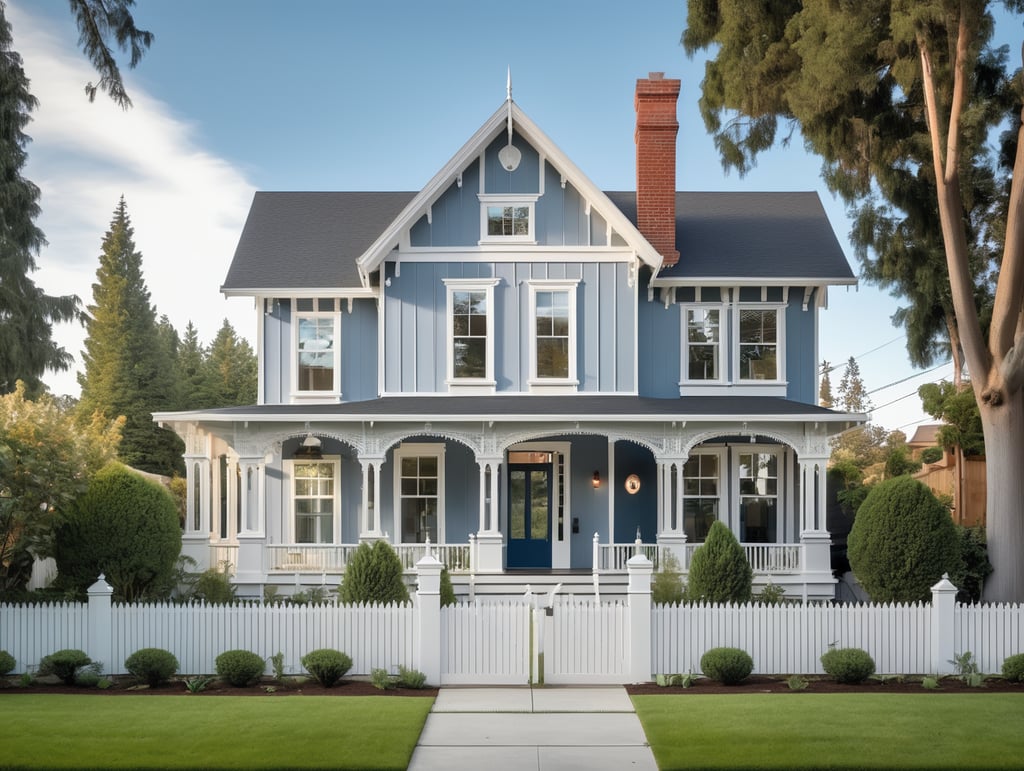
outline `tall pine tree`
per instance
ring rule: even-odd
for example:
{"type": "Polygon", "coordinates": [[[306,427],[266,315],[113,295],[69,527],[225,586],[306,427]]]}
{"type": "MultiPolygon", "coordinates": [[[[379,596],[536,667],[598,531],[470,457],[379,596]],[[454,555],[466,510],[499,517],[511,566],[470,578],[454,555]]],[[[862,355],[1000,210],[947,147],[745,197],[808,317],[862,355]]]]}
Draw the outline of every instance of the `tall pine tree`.
{"type": "Polygon", "coordinates": [[[229,321],[225,319],[209,349],[204,366],[204,387],[200,407],[242,406],[254,404],[257,396],[257,363],[255,355],[247,340],[238,336],[229,321]]]}
{"type": "Polygon", "coordinates": [[[158,427],[152,421],[152,411],[175,408],[177,400],[177,381],[167,333],[156,322],[156,312],[142,274],[142,256],[136,249],[126,204],[123,196],[115,209],[111,225],[103,240],[97,279],[93,286],[93,304],[88,307],[87,336],[84,356],[85,372],[79,374],[81,396],[78,408],[79,419],[87,422],[95,412],[109,419],[124,415],[126,420],[118,456],[127,465],[154,473],[169,474],[182,471],[181,442],[172,432],[158,427]]]}
{"type": "Polygon", "coordinates": [[[12,49],[11,27],[6,19],[4,3],[0,0],[0,394],[14,392],[18,380],[24,381],[29,396],[44,389],[40,378],[46,370],[68,370],[73,357],[52,339],[52,327],[54,323],[74,320],[79,314],[79,299],[74,296],[51,296],[35,285],[30,275],[36,270],[35,256],[45,243],[44,233],[33,223],[40,212],[38,187],[22,176],[29,137],[23,132],[38,101],[29,93],[29,81],[23,69],[20,55],[12,49]]]}
{"type": "Polygon", "coordinates": [[[821,377],[819,391],[819,405],[828,408],[832,408],[833,404],[833,399],[830,375],[831,368],[830,364],[827,360],[823,360],[821,367],[821,377]]]}

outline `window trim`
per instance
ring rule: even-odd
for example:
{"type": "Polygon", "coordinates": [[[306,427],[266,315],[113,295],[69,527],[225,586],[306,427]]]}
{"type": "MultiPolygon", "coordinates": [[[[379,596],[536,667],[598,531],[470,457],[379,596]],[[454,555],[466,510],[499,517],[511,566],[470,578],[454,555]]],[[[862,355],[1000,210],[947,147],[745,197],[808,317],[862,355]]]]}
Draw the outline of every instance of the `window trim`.
{"type": "Polygon", "coordinates": [[[786,383],[785,362],[785,315],[786,305],[778,303],[738,303],[733,306],[731,337],[733,350],[731,356],[733,371],[732,383],[746,385],[778,385],[786,383]],[[741,378],[740,339],[740,323],[739,316],[741,312],[750,310],[763,311],[774,311],[776,315],[776,377],[772,379],[741,378]]]}
{"type": "Polygon", "coordinates": [[[539,198],[539,194],[487,194],[481,193],[477,195],[480,203],[480,235],[479,244],[509,243],[528,244],[536,244],[536,202],[539,198]],[[527,207],[529,211],[528,218],[528,231],[526,235],[488,235],[488,208],[496,206],[527,207]]]}
{"type": "Polygon", "coordinates": [[[405,457],[435,457],[437,461],[438,481],[437,504],[437,544],[446,544],[445,523],[445,494],[446,480],[444,463],[446,446],[443,442],[413,443],[403,442],[394,449],[393,456],[394,467],[392,509],[396,545],[405,543],[403,539],[401,503],[403,499],[401,488],[402,475],[401,462],[405,457]]]}
{"type": "Polygon", "coordinates": [[[768,535],[768,540],[764,542],[770,545],[785,543],[784,536],[785,531],[786,479],[785,448],[781,445],[763,444],[747,444],[732,446],[730,484],[733,503],[731,514],[734,519],[734,526],[729,527],[741,543],[762,543],[740,540],[740,533],[742,525],[742,501],[744,497],[773,497],[776,503],[776,517],[775,532],[768,535]],[[740,458],[744,454],[765,454],[774,456],[776,463],[776,493],[772,496],[745,496],[741,493],[740,458]]]}
{"type": "Polygon", "coordinates": [[[296,301],[292,299],[292,326],[291,338],[292,342],[290,388],[292,402],[329,398],[340,402],[342,395],[340,386],[341,372],[341,313],[337,308],[333,311],[296,311],[296,301]],[[333,372],[334,388],[330,390],[301,390],[299,379],[299,333],[300,321],[309,319],[331,319],[333,323],[334,344],[334,353],[333,372]]]}
{"type": "Polygon", "coordinates": [[[528,281],[529,289],[529,307],[527,320],[529,345],[529,372],[528,385],[530,391],[559,392],[576,393],[579,385],[577,365],[578,332],[577,317],[577,289],[581,279],[537,279],[528,281]],[[537,312],[536,297],[538,292],[565,292],[568,297],[569,346],[568,357],[568,378],[540,377],[537,372],[537,335],[536,324],[537,312]]]}
{"type": "MultiPolygon", "coordinates": [[[[685,534],[685,505],[687,500],[708,498],[712,496],[698,495],[691,496],[685,494],[685,463],[696,456],[715,456],[718,461],[718,471],[716,485],[717,489],[718,513],[716,521],[720,521],[732,530],[731,504],[730,499],[731,486],[729,481],[730,471],[726,447],[719,446],[692,450],[681,466],[679,495],[681,500],[680,509],[682,529],[685,534]]],[[[703,543],[695,540],[694,543],[703,543]]]]}
{"type": "Polygon", "coordinates": [[[445,382],[450,391],[490,393],[494,393],[496,386],[494,367],[495,349],[495,334],[494,287],[500,283],[500,278],[482,279],[465,279],[447,278],[442,281],[447,289],[446,322],[446,350],[447,366],[445,382]],[[485,376],[481,378],[464,378],[456,377],[454,371],[454,292],[482,291],[486,292],[487,312],[487,334],[485,344],[485,376]]]}
{"type": "Polygon", "coordinates": [[[728,368],[730,363],[727,348],[727,343],[730,339],[730,313],[728,304],[719,302],[699,302],[681,304],[680,322],[681,336],[680,386],[723,385],[729,382],[728,368]],[[692,310],[717,310],[719,314],[719,339],[718,343],[719,363],[719,377],[715,379],[690,379],[688,368],[688,356],[690,344],[688,338],[688,313],[692,310]]]}
{"type": "MultiPolygon", "coordinates": [[[[333,489],[332,539],[331,544],[337,544],[342,543],[341,511],[341,455],[324,455],[321,459],[313,460],[299,458],[283,459],[283,470],[288,483],[286,488],[288,519],[286,526],[289,543],[296,544],[296,519],[295,502],[296,498],[295,487],[295,465],[307,463],[331,463],[334,468],[333,478],[334,482],[333,489]]],[[[307,545],[321,545],[322,541],[307,545]]]]}

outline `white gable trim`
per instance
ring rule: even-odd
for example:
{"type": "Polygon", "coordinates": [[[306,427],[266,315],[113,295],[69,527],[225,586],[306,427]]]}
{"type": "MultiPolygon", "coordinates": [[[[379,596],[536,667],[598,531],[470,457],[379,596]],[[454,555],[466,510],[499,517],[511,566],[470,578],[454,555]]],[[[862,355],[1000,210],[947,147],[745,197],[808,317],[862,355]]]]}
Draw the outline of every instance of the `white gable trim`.
{"type": "MultiPolygon", "coordinates": [[[[407,246],[405,234],[451,184],[458,181],[464,169],[473,161],[481,157],[488,144],[507,128],[509,105],[506,101],[409,203],[396,218],[358,259],[357,264],[364,286],[369,286],[369,274],[377,270],[388,255],[396,248],[407,246]]],[[[512,102],[511,110],[514,127],[538,152],[542,160],[549,163],[579,191],[588,204],[597,210],[612,229],[620,233],[637,257],[656,271],[661,267],[663,258],[633,224],[589,178],[512,102]]]]}

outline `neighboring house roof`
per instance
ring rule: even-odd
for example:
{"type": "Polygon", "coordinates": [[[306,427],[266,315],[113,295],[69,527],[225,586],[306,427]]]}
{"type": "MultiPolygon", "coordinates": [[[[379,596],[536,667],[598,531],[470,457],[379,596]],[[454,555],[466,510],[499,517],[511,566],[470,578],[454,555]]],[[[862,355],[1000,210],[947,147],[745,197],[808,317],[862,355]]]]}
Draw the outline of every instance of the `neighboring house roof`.
{"type": "Polygon", "coordinates": [[[906,444],[916,447],[927,447],[936,445],[938,443],[937,439],[939,430],[942,428],[942,424],[925,424],[917,427],[912,437],[906,444]]]}
{"type": "Polygon", "coordinates": [[[606,421],[628,420],[637,421],[741,419],[753,421],[776,421],[811,420],[827,422],[864,421],[866,416],[835,412],[829,409],[777,397],[757,396],[739,398],[726,396],[682,397],[675,399],[646,398],[629,395],[564,396],[494,395],[490,396],[400,396],[353,402],[318,405],[299,404],[242,406],[153,415],[156,420],[199,420],[222,421],[253,420],[295,421],[310,418],[319,420],[372,418],[376,420],[403,421],[433,418],[447,420],[538,420],[540,416],[561,415],[565,420],[590,419],[606,421]]]}
{"type": "MultiPolygon", "coordinates": [[[[810,280],[852,285],[856,280],[816,192],[676,192],[676,246],[681,255],[677,264],[659,271],[656,283],[690,283],[703,280],[708,283],[729,283],[739,279],[786,281],[810,280]]],[[[630,191],[608,192],[609,197],[631,221],[636,222],[636,193],[630,191]]]]}
{"type": "MultiPolygon", "coordinates": [[[[678,192],[677,197],[677,245],[681,255],[678,265],[659,271],[657,283],[734,283],[738,280],[853,283],[857,282],[815,192],[678,192]]],[[[411,192],[257,192],[222,291],[228,294],[269,294],[276,290],[362,287],[357,261],[418,194],[411,192]]],[[[606,196],[632,224],[636,222],[636,193],[618,190],[606,196]]]]}

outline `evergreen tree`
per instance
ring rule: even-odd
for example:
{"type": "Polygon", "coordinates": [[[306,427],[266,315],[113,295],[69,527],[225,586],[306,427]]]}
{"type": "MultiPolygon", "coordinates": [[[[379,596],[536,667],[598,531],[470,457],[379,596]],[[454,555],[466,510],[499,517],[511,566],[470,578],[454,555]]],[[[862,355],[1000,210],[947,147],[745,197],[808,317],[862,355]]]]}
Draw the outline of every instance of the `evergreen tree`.
{"type": "Polygon", "coordinates": [[[88,307],[87,337],[83,356],[85,371],[79,374],[81,394],[78,410],[80,420],[89,420],[95,412],[109,419],[122,414],[126,419],[118,457],[127,465],[147,471],[169,475],[182,472],[181,442],[172,432],[158,427],[152,420],[152,411],[174,408],[176,401],[175,377],[166,334],[161,333],[142,273],[142,255],[136,250],[126,205],[123,196],[115,209],[110,228],[104,237],[96,281],[93,285],[94,303],[88,307]]]}
{"type": "Polygon", "coordinates": [[[846,368],[838,388],[838,405],[844,412],[859,413],[868,412],[871,408],[871,404],[861,376],[859,366],[854,357],[850,356],[846,368]]]}
{"type": "Polygon", "coordinates": [[[184,337],[178,347],[176,359],[176,367],[181,390],[179,403],[176,408],[184,410],[199,408],[207,405],[201,404],[206,350],[199,339],[198,332],[193,323],[189,321],[186,328],[184,337]]]}
{"type": "Polygon", "coordinates": [[[827,360],[823,360],[821,367],[821,378],[819,390],[819,403],[821,407],[833,408],[833,397],[830,376],[831,369],[830,364],[827,360]]]}
{"type": "Polygon", "coordinates": [[[4,3],[0,0],[0,394],[13,393],[19,380],[25,382],[26,392],[30,396],[43,390],[41,378],[46,370],[66,371],[73,361],[72,356],[52,339],[52,324],[77,319],[80,300],[74,296],[51,296],[35,285],[30,275],[37,269],[35,256],[45,243],[44,233],[34,223],[40,212],[38,187],[22,176],[29,137],[23,132],[38,101],[29,93],[29,81],[23,69],[20,55],[12,49],[11,26],[6,20],[4,3]]]}
{"type": "Polygon", "coordinates": [[[226,318],[211,345],[204,363],[203,386],[199,407],[241,406],[255,404],[257,395],[257,360],[252,348],[246,340],[238,336],[226,318]]]}

